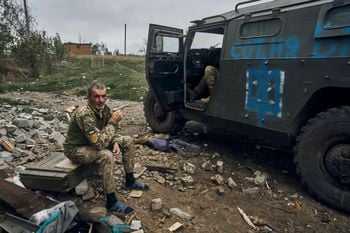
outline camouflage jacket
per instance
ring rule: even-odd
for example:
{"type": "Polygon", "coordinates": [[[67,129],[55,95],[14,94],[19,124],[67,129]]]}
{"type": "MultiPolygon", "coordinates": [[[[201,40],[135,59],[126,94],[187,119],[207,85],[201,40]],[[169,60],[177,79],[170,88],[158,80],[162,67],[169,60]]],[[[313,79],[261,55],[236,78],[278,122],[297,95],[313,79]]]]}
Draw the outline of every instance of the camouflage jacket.
{"type": "Polygon", "coordinates": [[[76,147],[81,146],[91,146],[99,150],[105,149],[115,142],[117,137],[117,125],[112,124],[108,123],[112,113],[110,108],[106,105],[103,110],[99,111],[97,110],[89,104],[82,106],[78,107],[72,114],[71,120],[64,145],[64,150],[66,154],[72,152],[76,147]]]}

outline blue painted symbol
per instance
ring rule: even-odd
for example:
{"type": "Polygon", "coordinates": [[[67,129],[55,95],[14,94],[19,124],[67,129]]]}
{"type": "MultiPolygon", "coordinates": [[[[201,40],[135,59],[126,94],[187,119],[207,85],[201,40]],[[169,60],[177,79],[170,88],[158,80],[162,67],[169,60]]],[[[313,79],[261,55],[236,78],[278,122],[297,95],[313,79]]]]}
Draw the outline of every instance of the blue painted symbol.
{"type": "Polygon", "coordinates": [[[263,126],[266,115],[270,115],[282,118],[282,100],[284,81],[284,72],[276,69],[274,70],[267,70],[267,68],[262,65],[259,69],[251,68],[247,70],[246,98],[246,109],[257,113],[258,124],[263,126]]]}

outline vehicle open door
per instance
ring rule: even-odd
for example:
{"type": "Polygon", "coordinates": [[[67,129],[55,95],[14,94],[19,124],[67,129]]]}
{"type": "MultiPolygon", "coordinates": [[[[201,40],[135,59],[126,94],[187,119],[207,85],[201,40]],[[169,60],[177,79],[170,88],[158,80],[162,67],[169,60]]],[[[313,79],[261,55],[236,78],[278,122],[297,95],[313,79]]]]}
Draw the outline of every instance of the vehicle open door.
{"type": "Polygon", "coordinates": [[[184,103],[183,64],[183,30],[175,28],[167,27],[158,25],[150,24],[148,38],[146,57],[146,76],[151,92],[164,111],[170,111],[182,107],[184,103]]]}

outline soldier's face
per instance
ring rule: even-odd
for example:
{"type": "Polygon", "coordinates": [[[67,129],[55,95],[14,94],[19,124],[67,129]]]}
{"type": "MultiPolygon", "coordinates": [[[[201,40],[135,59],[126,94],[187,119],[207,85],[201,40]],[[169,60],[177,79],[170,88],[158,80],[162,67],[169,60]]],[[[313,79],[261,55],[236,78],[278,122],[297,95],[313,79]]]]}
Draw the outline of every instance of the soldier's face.
{"type": "Polygon", "coordinates": [[[107,97],[106,93],[106,89],[98,89],[94,87],[90,96],[89,99],[90,104],[96,108],[97,109],[102,109],[104,108],[107,97]]]}

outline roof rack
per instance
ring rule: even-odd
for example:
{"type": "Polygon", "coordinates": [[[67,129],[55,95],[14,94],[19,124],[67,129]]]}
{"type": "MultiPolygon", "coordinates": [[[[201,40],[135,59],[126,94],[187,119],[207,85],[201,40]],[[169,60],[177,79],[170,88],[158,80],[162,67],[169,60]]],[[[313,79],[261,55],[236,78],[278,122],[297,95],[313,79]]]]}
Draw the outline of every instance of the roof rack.
{"type": "Polygon", "coordinates": [[[215,16],[206,17],[201,20],[203,21],[214,18],[224,18],[222,19],[227,20],[227,18],[225,16],[221,15],[213,15],[215,16]]]}
{"type": "Polygon", "coordinates": [[[235,9],[236,12],[238,12],[238,7],[242,5],[244,5],[255,2],[260,1],[262,0],[246,0],[248,1],[241,2],[236,4],[235,9]]]}

